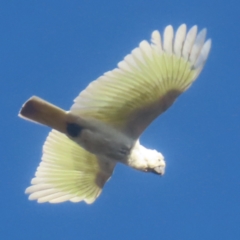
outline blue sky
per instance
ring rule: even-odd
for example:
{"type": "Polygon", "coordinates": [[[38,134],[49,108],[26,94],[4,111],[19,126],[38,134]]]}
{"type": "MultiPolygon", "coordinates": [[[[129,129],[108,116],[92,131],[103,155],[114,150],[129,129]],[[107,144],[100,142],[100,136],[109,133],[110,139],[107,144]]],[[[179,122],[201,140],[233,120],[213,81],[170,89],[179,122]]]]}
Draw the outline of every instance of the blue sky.
{"type": "Polygon", "coordinates": [[[108,1],[87,0],[77,1],[15,1],[0,2],[0,103],[1,116],[0,153],[1,158],[0,177],[0,239],[176,239],[193,240],[204,239],[240,239],[240,177],[240,103],[239,44],[240,40],[239,15],[239,2],[235,0],[222,1],[216,0],[206,1],[170,0],[108,1]],[[23,190],[28,187],[41,158],[42,146],[50,129],[24,121],[16,116],[23,102],[32,95],[37,95],[60,106],[65,109],[69,109],[74,98],[93,80],[105,72],[114,68],[118,62],[144,39],[149,40],[151,32],[156,29],[163,30],[166,25],[172,24],[176,29],[182,22],[190,26],[197,24],[200,28],[207,27],[209,36],[213,42],[211,53],[202,74],[189,90],[179,98],[173,106],[150,126],[140,139],[146,147],[158,149],[164,154],[167,164],[166,174],[162,177],[138,172],[121,165],[116,168],[113,177],[106,185],[100,197],[93,205],[66,203],[57,205],[41,204],[28,200],[23,190]]]}

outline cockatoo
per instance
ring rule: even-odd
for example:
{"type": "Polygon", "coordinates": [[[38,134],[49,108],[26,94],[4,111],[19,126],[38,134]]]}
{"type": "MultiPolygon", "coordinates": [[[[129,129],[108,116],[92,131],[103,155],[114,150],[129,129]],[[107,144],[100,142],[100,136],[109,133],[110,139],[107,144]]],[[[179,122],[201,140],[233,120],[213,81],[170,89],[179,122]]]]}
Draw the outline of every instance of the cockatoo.
{"type": "Polygon", "coordinates": [[[84,201],[89,204],[94,202],[100,194],[105,183],[110,178],[117,163],[121,163],[138,170],[163,175],[165,171],[165,161],[163,155],[155,150],[148,149],[140,144],[139,137],[152,121],[170,107],[179,95],[188,89],[201,72],[206,61],[211,47],[211,40],[206,40],[206,28],[197,33],[197,26],[193,26],[188,32],[186,25],[182,24],[175,33],[171,25],[167,26],[161,36],[158,30],[152,32],[151,44],[145,40],[119,63],[117,68],[104,74],[88,85],[75,100],[69,111],[65,111],[37,97],[32,97],[25,103],[20,111],[20,117],[54,128],[49,134],[44,144],[42,160],[31,182],[31,186],[26,189],[26,193],[30,194],[29,199],[36,200],[40,203],[44,202],[57,203],[67,201],[75,202],[84,201]]]}

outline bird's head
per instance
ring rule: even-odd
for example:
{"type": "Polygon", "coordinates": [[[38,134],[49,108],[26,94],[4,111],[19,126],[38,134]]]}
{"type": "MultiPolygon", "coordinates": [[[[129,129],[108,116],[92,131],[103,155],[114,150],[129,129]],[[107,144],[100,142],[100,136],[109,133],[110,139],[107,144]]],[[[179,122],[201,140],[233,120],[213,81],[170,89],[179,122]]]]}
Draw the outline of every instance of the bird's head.
{"type": "Polygon", "coordinates": [[[163,155],[159,152],[155,150],[148,149],[137,143],[132,151],[132,152],[131,156],[129,160],[129,165],[134,168],[144,172],[149,172],[160,175],[163,175],[165,172],[166,163],[165,163],[163,155]]]}
{"type": "Polygon", "coordinates": [[[165,172],[166,163],[165,163],[163,155],[159,152],[155,150],[148,149],[144,149],[148,151],[144,152],[146,153],[145,157],[147,164],[147,168],[143,170],[147,172],[151,172],[159,175],[163,175],[165,172]]]}

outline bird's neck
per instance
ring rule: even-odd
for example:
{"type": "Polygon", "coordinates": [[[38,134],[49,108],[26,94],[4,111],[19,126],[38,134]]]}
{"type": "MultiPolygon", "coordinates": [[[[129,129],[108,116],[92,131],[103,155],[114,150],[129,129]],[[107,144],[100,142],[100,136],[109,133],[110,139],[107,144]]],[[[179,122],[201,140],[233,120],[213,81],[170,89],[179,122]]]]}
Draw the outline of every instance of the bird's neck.
{"type": "Polygon", "coordinates": [[[147,165],[146,158],[146,154],[148,149],[141,145],[139,141],[138,139],[131,151],[130,157],[128,159],[128,165],[139,170],[145,169],[147,165]]]}

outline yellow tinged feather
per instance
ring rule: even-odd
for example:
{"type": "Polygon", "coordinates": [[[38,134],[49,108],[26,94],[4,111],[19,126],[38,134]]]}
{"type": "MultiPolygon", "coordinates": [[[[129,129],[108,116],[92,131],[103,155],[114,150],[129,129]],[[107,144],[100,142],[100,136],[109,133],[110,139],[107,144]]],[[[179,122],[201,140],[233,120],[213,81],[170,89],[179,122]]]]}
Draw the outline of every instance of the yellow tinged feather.
{"type": "Polygon", "coordinates": [[[42,159],[42,161],[36,171],[35,178],[32,179],[31,186],[26,189],[26,193],[30,194],[29,199],[32,200],[38,200],[38,202],[46,202],[57,203],[73,199],[73,202],[77,202],[83,200],[88,203],[92,203],[99,195],[105,183],[112,173],[115,163],[113,163],[109,170],[102,167],[96,156],[88,152],[72,141],[63,134],[54,130],[49,135],[43,149],[44,153],[42,159]],[[105,177],[101,179],[101,183],[99,186],[99,174],[104,174],[105,177]]]}

